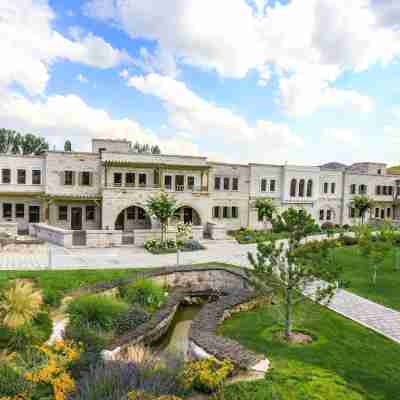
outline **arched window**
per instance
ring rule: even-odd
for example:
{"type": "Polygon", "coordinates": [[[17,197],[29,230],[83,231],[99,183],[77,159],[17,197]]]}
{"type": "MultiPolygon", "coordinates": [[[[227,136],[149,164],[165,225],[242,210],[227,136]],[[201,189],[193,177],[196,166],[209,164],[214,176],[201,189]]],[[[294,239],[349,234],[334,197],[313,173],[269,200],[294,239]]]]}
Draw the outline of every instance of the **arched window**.
{"type": "Polygon", "coordinates": [[[303,179],[302,178],[299,182],[299,197],[304,197],[305,187],[305,180],[303,179]]]}
{"type": "Polygon", "coordinates": [[[310,180],[308,180],[307,185],[307,197],[312,197],[313,187],[313,182],[310,178],[310,180]]]}
{"type": "Polygon", "coordinates": [[[297,184],[297,180],[296,179],[292,179],[291,181],[290,190],[290,196],[292,197],[296,197],[297,184]]]}

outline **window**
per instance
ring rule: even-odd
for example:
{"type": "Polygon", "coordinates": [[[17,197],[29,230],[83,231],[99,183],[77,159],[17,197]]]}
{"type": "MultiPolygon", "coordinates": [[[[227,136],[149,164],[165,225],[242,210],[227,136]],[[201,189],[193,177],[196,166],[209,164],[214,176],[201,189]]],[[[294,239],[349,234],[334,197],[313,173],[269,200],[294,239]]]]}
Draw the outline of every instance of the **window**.
{"type": "Polygon", "coordinates": [[[172,176],[170,175],[165,175],[164,178],[164,185],[166,189],[171,190],[172,188],[172,176]]]}
{"type": "Polygon", "coordinates": [[[328,189],[329,185],[326,181],[324,184],[324,193],[328,193],[328,189]]]}
{"type": "Polygon", "coordinates": [[[379,208],[375,208],[375,218],[379,218],[379,208]]]}
{"type": "Polygon", "coordinates": [[[92,174],[91,172],[83,171],[80,176],[81,184],[83,186],[90,186],[92,183],[92,174]]]}
{"type": "Polygon", "coordinates": [[[381,219],[384,219],[385,217],[385,209],[381,209],[381,219]]]}
{"type": "Polygon", "coordinates": [[[135,177],[136,177],[135,173],[126,173],[125,178],[125,182],[126,186],[133,187],[135,184],[135,177]]]}
{"type": "Polygon", "coordinates": [[[64,185],[68,185],[69,186],[74,185],[74,172],[72,171],[64,171],[64,185]]]}
{"type": "Polygon", "coordinates": [[[387,208],[387,214],[386,212],[387,218],[389,218],[391,217],[391,208],[387,208]]]}
{"type": "Polygon", "coordinates": [[[160,184],[160,171],[157,167],[154,171],[153,176],[153,182],[154,186],[159,186],[160,184]]]}
{"type": "Polygon", "coordinates": [[[381,195],[381,186],[379,185],[377,186],[376,187],[376,195],[381,195]]]}
{"type": "Polygon", "coordinates": [[[332,218],[332,211],[328,209],[326,213],[326,217],[327,221],[330,221],[332,218]]]}
{"type": "Polygon", "coordinates": [[[354,207],[350,207],[349,212],[349,217],[351,218],[355,218],[355,209],[354,207]]]}
{"type": "Polygon", "coordinates": [[[130,220],[134,220],[135,218],[135,207],[132,206],[127,209],[127,219],[130,220]]]}
{"type": "Polygon", "coordinates": [[[229,177],[225,177],[223,180],[223,186],[224,190],[229,190],[230,188],[230,179],[229,177]]]}
{"type": "Polygon", "coordinates": [[[367,186],[363,184],[362,183],[359,187],[359,194],[362,195],[367,193],[367,186]]]}
{"type": "Polygon", "coordinates": [[[29,206],[29,223],[38,223],[40,220],[40,206],[29,206]]]}
{"type": "Polygon", "coordinates": [[[213,209],[213,218],[220,218],[220,207],[218,206],[214,206],[213,209]]]}
{"type": "Polygon", "coordinates": [[[220,190],[221,186],[221,178],[219,177],[215,177],[214,182],[214,190],[220,190]]]}
{"type": "Polygon", "coordinates": [[[15,217],[18,218],[24,218],[25,216],[25,205],[23,204],[16,204],[15,213],[15,217]]]}
{"type": "Polygon", "coordinates": [[[147,175],[144,173],[139,173],[139,185],[141,186],[145,186],[147,183],[147,175]]]}
{"type": "Polygon", "coordinates": [[[393,194],[393,186],[389,186],[388,189],[388,195],[392,196],[393,194]]]}
{"type": "Polygon", "coordinates": [[[296,197],[297,184],[297,180],[296,179],[292,179],[291,181],[290,188],[290,196],[292,197],[296,197]]]}
{"type": "Polygon", "coordinates": [[[144,209],[140,208],[136,209],[138,210],[137,213],[137,218],[140,220],[144,220],[146,216],[144,209]]]}
{"type": "Polygon", "coordinates": [[[232,218],[238,218],[238,207],[234,206],[233,206],[231,210],[231,214],[232,218]]]}
{"type": "Polygon", "coordinates": [[[299,182],[299,197],[304,197],[305,191],[305,180],[303,179],[302,178],[299,182]]]}
{"type": "Polygon", "coordinates": [[[20,184],[26,184],[26,170],[20,169],[18,169],[17,172],[17,183],[20,184]]]}
{"type": "Polygon", "coordinates": [[[332,182],[334,183],[331,183],[331,194],[335,194],[336,188],[336,183],[332,182]]]}
{"type": "Polygon", "coordinates": [[[387,186],[383,186],[383,195],[387,195],[387,186]]]}
{"type": "Polygon", "coordinates": [[[320,211],[319,220],[322,220],[320,221],[324,220],[324,211],[322,208],[320,211]]]}
{"type": "Polygon", "coordinates": [[[356,186],[355,184],[351,184],[350,187],[350,194],[355,194],[356,192],[356,186]]]}
{"type": "Polygon", "coordinates": [[[190,190],[193,190],[195,185],[195,177],[193,176],[188,176],[187,179],[187,185],[190,190]]]}
{"type": "Polygon", "coordinates": [[[239,181],[238,177],[233,177],[232,180],[232,190],[234,191],[238,191],[239,189],[239,181]]]}
{"type": "Polygon", "coordinates": [[[122,173],[114,173],[114,186],[121,186],[122,184],[122,173]]]}
{"type": "Polygon", "coordinates": [[[91,205],[87,205],[89,206],[86,206],[86,221],[94,221],[95,219],[95,206],[91,205]]]}
{"type": "Polygon", "coordinates": [[[261,178],[261,192],[266,192],[267,190],[267,179],[263,178],[262,180],[261,178]]]}
{"type": "Polygon", "coordinates": [[[8,203],[3,203],[3,218],[12,218],[12,204],[8,203]]]}
{"type": "Polygon", "coordinates": [[[229,208],[226,206],[224,206],[223,209],[223,218],[229,218],[229,208]]]}
{"type": "Polygon", "coordinates": [[[58,220],[61,221],[67,221],[68,219],[68,207],[66,206],[59,206],[58,209],[58,220]]]}
{"type": "Polygon", "coordinates": [[[276,181],[274,180],[270,180],[270,192],[275,192],[276,188],[276,181]]]}
{"type": "Polygon", "coordinates": [[[313,182],[312,180],[308,180],[307,185],[307,197],[312,197],[313,193],[313,182]]]}
{"type": "Polygon", "coordinates": [[[381,175],[382,174],[382,170],[380,169],[377,170],[378,175],[381,175]]]}
{"type": "Polygon", "coordinates": [[[41,171],[39,170],[32,170],[32,184],[35,185],[40,185],[41,183],[41,171]]]}
{"type": "Polygon", "coordinates": [[[2,182],[3,184],[7,184],[11,183],[11,170],[9,169],[2,169],[2,182]]]}

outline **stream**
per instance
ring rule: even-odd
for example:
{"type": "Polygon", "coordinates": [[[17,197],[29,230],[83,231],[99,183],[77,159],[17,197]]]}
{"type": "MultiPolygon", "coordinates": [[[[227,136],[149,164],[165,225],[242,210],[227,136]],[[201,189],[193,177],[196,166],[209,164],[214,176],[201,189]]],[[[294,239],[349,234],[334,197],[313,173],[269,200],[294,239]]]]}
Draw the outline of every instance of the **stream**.
{"type": "Polygon", "coordinates": [[[161,353],[168,353],[175,354],[182,357],[185,360],[187,360],[188,343],[188,337],[191,324],[193,320],[202,307],[202,304],[194,304],[192,305],[180,305],[168,330],[166,334],[155,343],[153,345],[154,348],[161,353]]]}

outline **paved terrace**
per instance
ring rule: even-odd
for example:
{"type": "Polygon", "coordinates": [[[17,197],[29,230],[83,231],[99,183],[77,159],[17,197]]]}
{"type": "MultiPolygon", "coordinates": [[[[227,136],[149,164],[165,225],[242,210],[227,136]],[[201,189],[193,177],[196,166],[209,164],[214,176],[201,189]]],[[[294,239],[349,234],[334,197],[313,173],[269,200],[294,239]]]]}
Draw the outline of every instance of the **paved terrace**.
{"type": "MultiPolygon", "coordinates": [[[[103,249],[66,249],[56,246],[50,245],[43,247],[33,254],[24,254],[0,253],[0,270],[14,270],[77,269],[120,268],[138,267],[155,268],[169,266],[176,266],[177,258],[175,254],[161,255],[153,255],[140,248],[127,247],[103,249]]],[[[400,343],[400,312],[393,310],[339,288],[328,306],[332,310],[369,328],[395,341],[400,343]]],[[[256,245],[239,245],[233,240],[224,241],[205,241],[206,250],[190,253],[180,253],[180,265],[199,263],[215,262],[226,263],[244,267],[250,267],[247,257],[247,253],[256,251],[256,245]]],[[[309,287],[304,294],[312,298],[315,287],[309,287]]]]}

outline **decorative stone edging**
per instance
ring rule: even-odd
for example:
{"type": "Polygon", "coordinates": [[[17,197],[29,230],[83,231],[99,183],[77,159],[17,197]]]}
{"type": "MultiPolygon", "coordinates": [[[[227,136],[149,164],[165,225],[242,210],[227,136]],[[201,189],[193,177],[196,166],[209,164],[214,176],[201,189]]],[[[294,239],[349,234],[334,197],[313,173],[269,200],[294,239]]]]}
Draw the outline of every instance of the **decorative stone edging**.
{"type": "Polygon", "coordinates": [[[203,358],[211,355],[220,360],[228,358],[240,369],[264,372],[268,369],[269,363],[265,356],[246,349],[234,340],[229,339],[216,335],[219,324],[225,319],[230,317],[233,313],[241,311],[244,309],[250,310],[260,303],[256,301],[257,293],[253,291],[245,289],[237,290],[230,294],[220,297],[218,301],[206,304],[200,311],[193,322],[189,332],[189,348],[192,352],[191,356],[194,358],[203,358]]]}

